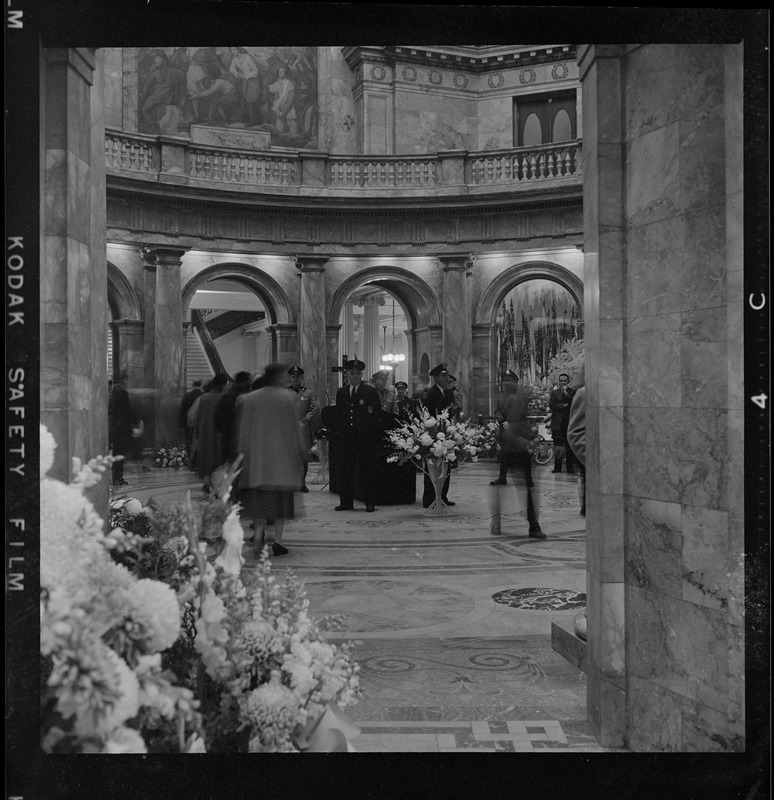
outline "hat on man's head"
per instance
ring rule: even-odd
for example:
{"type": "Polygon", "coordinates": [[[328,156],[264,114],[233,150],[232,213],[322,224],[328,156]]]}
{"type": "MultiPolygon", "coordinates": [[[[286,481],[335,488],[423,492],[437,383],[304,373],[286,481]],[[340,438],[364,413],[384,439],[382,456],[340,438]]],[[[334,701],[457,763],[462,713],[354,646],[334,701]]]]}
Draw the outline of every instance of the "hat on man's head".
{"type": "Polygon", "coordinates": [[[374,380],[381,377],[389,377],[389,371],[385,370],[378,370],[378,371],[374,373],[371,377],[372,380],[374,380]]]}
{"type": "Polygon", "coordinates": [[[450,380],[457,380],[457,377],[451,374],[448,375],[448,376],[450,380]]]}
{"type": "Polygon", "coordinates": [[[448,374],[447,364],[445,362],[438,365],[428,372],[430,376],[434,377],[440,374],[444,374],[444,373],[448,374]]]}
{"type": "Polygon", "coordinates": [[[406,382],[402,381],[398,381],[398,382],[394,384],[396,388],[400,388],[402,387],[407,389],[408,388],[408,384],[406,382]]]}
{"type": "Polygon", "coordinates": [[[364,371],[366,366],[364,362],[360,360],[356,359],[352,359],[345,362],[344,366],[345,370],[351,370],[364,371]]]}
{"type": "Polygon", "coordinates": [[[298,365],[293,365],[288,371],[288,375],[304,375],[304,370],[298,365]]]}
{"type": "Polygon", "coordinates": [[[518,381],[519,377],[513,370],[507,369],[503,374],[503,380],[511,380],[518,381]]]}

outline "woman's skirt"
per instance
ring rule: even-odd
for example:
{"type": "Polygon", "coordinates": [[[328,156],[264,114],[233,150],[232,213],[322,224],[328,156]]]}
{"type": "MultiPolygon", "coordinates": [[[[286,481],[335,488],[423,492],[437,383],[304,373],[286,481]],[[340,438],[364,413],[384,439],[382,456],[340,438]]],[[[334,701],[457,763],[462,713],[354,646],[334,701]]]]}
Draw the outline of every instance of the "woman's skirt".
{"type": "Polygon", "coordinates": [[[239,501],[242,507],[244,517],[259,519],[269,518],[294,519],[294,491],[286,491],[268,490],[252,487],[238,489],[239,501]]]}

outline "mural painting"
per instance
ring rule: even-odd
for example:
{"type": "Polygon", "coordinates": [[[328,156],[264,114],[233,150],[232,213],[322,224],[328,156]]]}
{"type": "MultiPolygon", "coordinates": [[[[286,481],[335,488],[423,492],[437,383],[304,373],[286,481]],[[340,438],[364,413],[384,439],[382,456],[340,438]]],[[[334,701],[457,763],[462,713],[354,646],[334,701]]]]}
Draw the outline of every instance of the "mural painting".
{"type": "Polygon", "coordinates": [[[531,280],[517,286],[504,298],[496,323],[496,331],[498,374],[502,374],[507,368],[513,370],[531,385],[549,388],[550,361],[568,341],[583,338],[583,325],[577,305],[569,292],[554,282],[542,280],[531,280]]]}
{"type": "Polygon", "coordinates": [[[317,49],[313,47],[156,47],[138,49],[138,132],[159,135],[187,135],[192,124],[196,124],[264,131],[270,133],[272,145],[316,149],[318,129],[318,74],[317,49]]]}

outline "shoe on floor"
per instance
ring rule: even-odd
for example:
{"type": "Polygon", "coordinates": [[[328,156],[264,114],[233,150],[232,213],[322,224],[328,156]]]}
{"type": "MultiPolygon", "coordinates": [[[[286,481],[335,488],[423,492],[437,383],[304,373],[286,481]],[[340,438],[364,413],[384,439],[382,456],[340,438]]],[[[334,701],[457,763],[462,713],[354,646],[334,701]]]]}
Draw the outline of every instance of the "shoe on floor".
{"type": "Polygon", "coordinates": [[[534,526],[529,528],[529,537],[533,538],[542,539],[547,539],[546,534],[542,532],[541,528],[538,526],[534,526]]]}
{"type": "Polygon", "coordinates": [[[113,486],[124,486],[129,484],[126,480],[119,480],[117,481],[113,481],[113,486]]]}
{"type": "Polygon", "coordinates": [[[337,511],[341,511],[354,510],[354,507],[351,505],[339,504],[341,505],[336,506],[334,510],[337,511]]]}
{"type": "Polygon", "coordinates": [[[449,506],[453,506],[456,505],[456,502],[448,500],[447,498],[442,498],[442,500],[445,504],[449,506]]]}
{"type": "Polygon", "coordinates": [[[375,506],[371,504],[367,505],[366,506],[365,511],[368,512],[375,512],[375,506]]]}
{"type": "Polygon", "coordinates": [[[280,556],[288,554],[289,550],[283,546],[277,543],[272,543],[272,551],[275,556],[280,556]]]}
{"type": "Polygon", "coordinates": [[[495,526],[491,526],[489,531],[490,535],[496,536],[500,536],[501,534],[501,530],[499,525],[495,526]]]}
{"type": "Polygon", "coordinates": [[[507,481],[498,479],[497,480],[491,481],[489,485],[491,486],[506,485],[507,485],[507,481]]]}

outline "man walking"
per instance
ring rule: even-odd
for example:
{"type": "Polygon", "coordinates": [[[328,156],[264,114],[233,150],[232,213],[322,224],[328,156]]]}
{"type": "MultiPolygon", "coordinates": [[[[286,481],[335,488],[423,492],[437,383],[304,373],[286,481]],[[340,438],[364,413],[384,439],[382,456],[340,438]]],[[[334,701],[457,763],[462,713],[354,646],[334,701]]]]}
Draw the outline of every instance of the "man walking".
{"type": "Polygon", "coordinates": [[[288,389],[296,394],[296,410],[303,443],[305,447],[304,474],[304,480],[301,491],[308,492],[308,488],[305,483],[308,470],[309,452],[314,444],[312,429],[312,421],[315,415],[316,407],[313,392],[303,385],[304,370],[298,365],[294,365],[288,371],[290,382],[288,389]]]}
{"type": "MultiPolygon", "coordinates": [[[[540,496],[534,491],[531,475],[530,431],[527,416],[530,395],[529,391],[519,391],[518,376],[508,369],[503,377],[503,391],[498,397],[494,415],[500,425],[501,469],[502,480],[493,481],[490,485],[496,487],[503,485],[508,471],[512,471],[512,479],[518,492],[523,486],[523,492],[518,493],[526,498],[526,507],[530,538],[547,539],[540,527],[539,520],[540,496]]],[[[493,488],[490,495],[490,509],[492,513],[490,531],[491,535],[500,535],[500,503],[499,488],[493,488]]]]}
{"type": "Polygon", "coordinates": [[[127,390],[128,376],[127,372],[122,372],[114,384],[109,396],[108,415],[110,444],[112,455],[125,457],[117,461],[112,464],[112,482],[114,486],[122,486],[127,485],[127,481],[123,479],[124,463],[132,434],[133,428],[139,424],[139,417],[131,404],[127,390]]]}
{"type": "Polygon", "coordinates": [[[190,451],[193,431],[188,425],[187,418],[188,412],[194,403],[203,393],[201,386],[202,380],[195,380],[192,385],[192,389],[183,395],[179,408],[178,421],[178,427],[183,433],[186,446],[190,456],[190,451]]]}
{"type": "Polygon", "coordinates": [[[336,463],[338,476],[337,483],[340,501],[335,510],[340,511],[353,510],[354,497],[358,486],[368,513],[375,511],[374,500],[374,461],[380,434],[379,419],[381,404],[378,392],[375,388],[362,382],[363,372],[366,366],[364,362],[354,359],[345,362],[345,373],[349,384],[338,389],[335,404],[336,413],[337,451],[336,463]]]}

